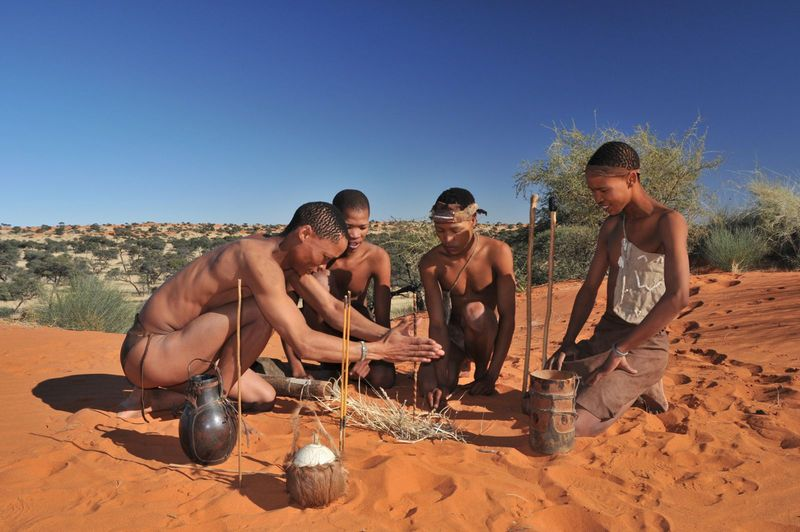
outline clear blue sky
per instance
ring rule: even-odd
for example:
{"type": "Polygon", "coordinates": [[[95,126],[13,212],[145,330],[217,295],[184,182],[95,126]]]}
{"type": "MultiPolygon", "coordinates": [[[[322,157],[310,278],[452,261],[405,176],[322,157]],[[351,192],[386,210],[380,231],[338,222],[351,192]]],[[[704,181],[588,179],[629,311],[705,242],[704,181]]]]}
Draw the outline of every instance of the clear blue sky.
{"type": "Polygon", "coordinates": [[[541,158],[553,135],[546,126],[558,122],[591,129],[595,121],[627,130],[646,121],[661,136],[685,130],[700,113],[709,132],[707,148],[726,157],[723,169],[704,180],[713,189],[756,164],[795,177],[800,169],[800,41],[797,37],[799,2],[494,2],[288,1],[284,2],[114,1],[4,1],[0,10],[0,221],[17,225],[159,221],[285,223],[301,202],[330,199],[340,188],[359,188],[369,195],[375,219],[423,217],[439,192],[450,186],[468,187],[489,212],[488,222],[527,220],[527,203],[514,195],[513,178],[522,161],[541,158]]]}

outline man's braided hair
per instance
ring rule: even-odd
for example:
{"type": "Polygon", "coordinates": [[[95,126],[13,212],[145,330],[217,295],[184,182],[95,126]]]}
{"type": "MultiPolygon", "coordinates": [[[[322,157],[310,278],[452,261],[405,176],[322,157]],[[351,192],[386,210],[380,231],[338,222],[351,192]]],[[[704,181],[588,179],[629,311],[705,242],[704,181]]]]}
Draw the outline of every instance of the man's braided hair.
{"type": "Polygon", "coordinates": [[[347,226],[341,211],[332,204],[324,202],[310,202],[302,205],[296,210],[290,222],[282,232],[280,236],[285,236],[295,229],[304,225],[309,225],[318,237],[326,239],[334,242],[347,235],[347,226]]]}
{"type": "MultiPolygon", "coordinates": [[[[467,207],[475,202],[475,198],[471,192],[463,188],[454,187],[444,190],[439,196],[436,201],[437,204],[441,203],[448,205],[455,204],[459,205],[462,209],[467,207]]],[[[487,215],[486,211],[478,208],[477,213],[487,215]]]]}
{"type": "Polygon", "coordinates": [[[638,170],[640,167],[640,161],[637,152],[629,145],[620,141],[612,141],[605,143],[598,148],[589,160],[586,166],[606,166],[624,168],[630,170],[638,170]]]}
{"type": "Polygon", "coordinates": [[[358,190],[352,189],[344,189],[336,194],[331,202],[342,212],[348,209],[355,210],[364,210],[368,212],[370,211],[370,207],[368,199],[364,193],[358,190]]]}

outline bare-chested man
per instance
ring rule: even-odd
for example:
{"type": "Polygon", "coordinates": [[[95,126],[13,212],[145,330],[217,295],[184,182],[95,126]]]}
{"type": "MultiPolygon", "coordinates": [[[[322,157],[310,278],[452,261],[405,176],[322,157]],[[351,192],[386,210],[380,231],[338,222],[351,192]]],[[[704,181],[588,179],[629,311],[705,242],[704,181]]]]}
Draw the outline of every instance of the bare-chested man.
{"type": "MultiPolygon", "coordinates": [[[[237,278],[242,280],[244,297],[241,323],[242,367],[247,369],[262,351],[274,330],[292,346],[315,360],[331,362],[341,361],[341,339],[311,330],[286,290],[287,276],[296,279],[341,255],[347,244],[344,219],[338,209],[325,202],[312,202],[300,207],[280,237],[255,235],[218,247],[195,260],[162,285],[145,304],[121,347],[121,363],[125,376],[138,388],[174,387],[185,382],[188,374],[198,374],[209,370],[212,363],[217,362],[227,392],[256,408],[269,409],[275,397],[274,389],[250,370],[243,372],[241,382],[236,382],[235,346],[236,342],[237,278]]],[[[438,358],[444,353],[435,342],[390,332],[381,339],[367,344],[366,359],[399,361],[404,360],[427,361],[438,358]]],[[[353,333],[369,339],[375,339],[375,324],[354,313],[352,324],[353,333]]],[[[123,410],[135,410],[141,397],[135,393],[122,406],[123,410]]],[[[153,405],[153,409],[170,407],[164,403],[181,402],[182,396],[174,394],[163,402],[153,405]]],[[[362,355],[361,345],[353,343],[349,357],[358,361],[362,355]]],[[[337,309],[335,303],[321,308],[337,309]]],[[[337,324],[341,327],[341,312],[337,324]]],[[[298,282],[302,294],[306,292],[298,282]]]]}
{"type": "Polygon", "coordinates": [[[471,192],[461,188],[452,188],[441,193],[431,211],[431,216],[440,244],[424,255],[419,263],[419,269],[430,319],[429,337],[445,347],[445,357],[420,368],[420,390],[433,410],[443,408],[447,398],[456,387],[460,369],[465,357],[475,362],[474,381],[468,386],[469,393],[477,395],[489,395],[495,392],[495,385],[508,352],[514,330],[515,312],[515,283],[511,248],[503,242],[476,234],[477,214],[486,212],[478,208],[471,192]]]}
{"type": "Polygon", "coordinates": [[[668,339],[665,328],[689,301],[689,265],[687,249],[687,225],[682,215],[651,198],[641,185],[639,156],[632,147],[622,142],[609,142],[602,145],[591,157],[585,169],[586,182],[596,202],[608,215],[600,230],[596,249],[585,281],[576,296],[566,333],[561,346],[549,360],[551,367],[573,370],[585,379],[577,398],[576,436],[592,436],[604,432],[641,396],[647,407],[662,411],[669,407],[660,382],[668,361],[668,339]],[[608,272],[606,311],[590,339],[574,343],[593,308],[597,291],[608,272]]]}
{"type": "MultiPolygon", "coordinates": [[[[379,325],[388,328],[390,324],[390,287],[391,265],[388,253],[380,247],[365,240],[369,230],[370,205],[368,199],[360,190],[346,189],[336,194],[332,203],[343,213],[347,227],[348,245],[344,253],[329,264],[327,268],[314,273],[317,280],[339,300],[343,300],[348,290],[351,294],[354,309],[366,317],[372,319],[366,304],[368,285],[373,282],[374,321],[379,325]]],[[[374,387],[390,388],[395,384],[395,366],[389,362],[364,360],[354,363],[352,370],[354,375],[364,378],[374,387]]],[[[336,334],[336,330],[326,323],[323,316],[315,309],[315,299],[303,302],[302,312],[311,328],[323,332],[336,334]]],[[[297,353],[290,346],[284,345],[293,376],[298,377],[305,375],[305,370],[297,353]]]]}

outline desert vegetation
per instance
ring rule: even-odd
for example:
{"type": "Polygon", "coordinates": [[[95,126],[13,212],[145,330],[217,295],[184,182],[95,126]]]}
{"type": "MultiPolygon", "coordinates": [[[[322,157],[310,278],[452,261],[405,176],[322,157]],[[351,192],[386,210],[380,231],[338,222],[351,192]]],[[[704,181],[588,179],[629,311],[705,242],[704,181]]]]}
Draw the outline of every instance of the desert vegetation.
{"type": "MultiPolygon", "coordinates": [[[[586,274],[603,214],[594,204],[584,182],[583,167],[595,148],[609,139],[623,140],[634,146],[641,155],[643,184],[654,197],[685,214],[690,223],[689,252],[694,271],[713,269],[736,272],[752,269],[800,269],[800,195],[797,181],[760,170],[750,172],[743,181],[747,199],[734,208],[709,207],[701,201],[700,175],[720,165],[720,159],[705,156],[705,136],[694,123],[685,133],[660,139],[647,126],[636,127],[631,135],[607,127],[584,133],[577,128],[553,127],[554,139],[544,160],[526,162],[514,179],[519,196],[541,195],[535,226],[533,284],[541,284],[547,281],[547,257],[550,234],[547,200],[550,195],[558,197],[559,207],[555,246],[555,280],[582,279],[586,274]]],[[[282,225],[189,223],[145,223],[70,225],[60,222],[55,226],[22,227],[3,224],[0,228],[0,317],[27,320],[66,328],[123,331],[130,325],[134,313],[153,290],[193,259],[219,245],[255,232],[278,234],[282,225]]],[[[372,221],[369,239],[387,250],[393,262],[392,289],[406,288],[404,295],[393,299],[393,317],[411,311],[409,293],[420,288],[416,264],[424,253],[439,243],[428,220],[372,221]]],[[[505,241],[513,250],[518,289],[525,289],[528,224],[480,224],[478,233],[505,241]]]]}

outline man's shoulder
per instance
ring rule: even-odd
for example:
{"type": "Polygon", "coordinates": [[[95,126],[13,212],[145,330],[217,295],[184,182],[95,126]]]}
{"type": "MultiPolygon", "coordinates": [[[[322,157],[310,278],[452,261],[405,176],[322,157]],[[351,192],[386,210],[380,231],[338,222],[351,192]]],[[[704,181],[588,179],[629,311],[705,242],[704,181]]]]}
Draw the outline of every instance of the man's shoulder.
{"type": "Polygon", "coordinates": [[[419,262],[419,267],[428,267],[436,265],[442,260],[444,259],[443,248],[441,244],[434,247],[424,254],[421,258],[419,262]]]}
{"type": "Polygon", "coordinates": [[[379,245],[369,242],[364,242],[365,249],[367,256],[370,260],[379,260],[388,259],[389,255],[387,251],[379,245]]]}

